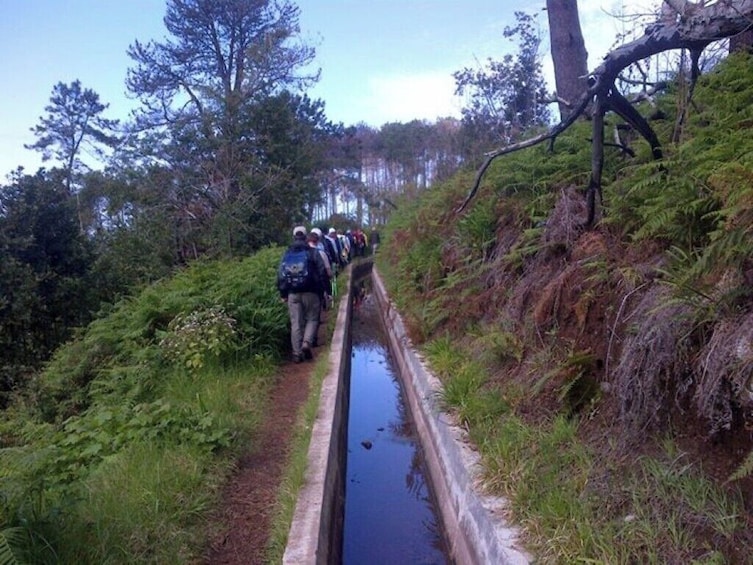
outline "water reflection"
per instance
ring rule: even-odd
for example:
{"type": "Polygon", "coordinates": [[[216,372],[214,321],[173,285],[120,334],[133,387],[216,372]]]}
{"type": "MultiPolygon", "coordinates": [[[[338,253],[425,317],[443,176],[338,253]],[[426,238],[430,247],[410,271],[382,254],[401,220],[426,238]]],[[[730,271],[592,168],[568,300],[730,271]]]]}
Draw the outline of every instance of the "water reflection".
{"type": "Polygon", "coordinates": [[[397,380],[386,344],[386,338],[372,299],[365,293],[355,293],[351,369],[351,388],[348,433],[348,449],[343,546],[343,564],[440,564],[451,563],[446,554],[443,533],[426,476],[423,455],[397,380]]]}

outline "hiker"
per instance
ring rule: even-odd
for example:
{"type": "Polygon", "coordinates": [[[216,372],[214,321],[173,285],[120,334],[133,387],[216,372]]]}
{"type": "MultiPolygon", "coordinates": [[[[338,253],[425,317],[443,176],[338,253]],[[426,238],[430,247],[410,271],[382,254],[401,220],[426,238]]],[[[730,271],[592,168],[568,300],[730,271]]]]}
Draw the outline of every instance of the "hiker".
{"type": "Polygon", "coordinates": [[[344,262],[346,265],[350,262],[351,258],[350,240],[341,230],[337,230],[337,237],[340,242],[342,250],[341,254],[344,262]]]}
{"type": "Polygon", "coordinates": [[[328,279],[331,280],[334,274],[327,254],[322,243],[320,241],[320,235],[321,231],[316,228],[310,232],[307,237],[307,242],[309,246],[317,250],[320,254],[325,265],[325,270],[326,270],[328,279]]]}
{"type": "Polygon", "coordinates": [[[325,270],[327,275],[327,281],[323,288],[323,292],[321,296],[321,307],[319,312],[317,330],[314,335],[314,339],[309,343],[314,347],[318,346],[318,326],[321,325],[321,310],[328,310],[331,306],[333,301],[332,296],[332,281],[334,274],[327,255],[322,246],[318,233],[322,233],[316,228],[308,234],[307,241],[308,245],[317,251],[321,258],[325,266],[325,270]]]}
{"type": "Polygon", "coordinates": [[[317,239],[317,247],[325,252],[328,258],[330,265],[332,269],[333,276],[336,276],[336,257],[334,252],[323,235],[321,229],[317,228],[313,228],[311,231],[312,234],[316,235],[317,239]]]}
{"type": "Polygon", "coordinates": [[[329,243],[334,250],[337,262],[338,268],[338,272],[345,267],[345,262],[342,255],[342,245],[339,239],[335,228],[329,228],[327,236],[324,237],[329,243]]]}
{"type": "Polygon", "coordinates": [[[330,237],[323,235],[320,229],[315,228],[319,233],[319,240],[328,256],[335,277],[337,276],[339,264],[337,249],[335,244],[330,237]]]}
{"type": "Polygon", "coordinates": [[[369,239],[371,244],[372,252],[375,256],[380,243],[380,235],[376,228],[372,228],[371,233],[369,239]]]}
{"type": "Polygon", "coordinates": [[[311,347],[318,330],[322,296],[329,285],[326,269],[320,254],[310,247],[306,240],[307,233],[305,226],[296,226],[293,231],[294,241],[285,252],[278,268],[277,286],[282,300],[287,302],[291,326],[292,359],[296,363],[313,358],[311,347]]]}
{"type": "Polygon", "coordinates": [[[345,233],[345,238],[347,239],[348,243],[349,256],[349,260],[352,260],[356,255],[356,251],[355,240],[354,235],[350,229],[347,229],[345,233]]]}
{"type": "Polygon", "coordinates": [[[364,256],[366,247],[367,246],[366,237],[363,231],[359,228],[356,228],[354,235],[354,240],[356,252],[355,255],[358,256],[364,256]]]}

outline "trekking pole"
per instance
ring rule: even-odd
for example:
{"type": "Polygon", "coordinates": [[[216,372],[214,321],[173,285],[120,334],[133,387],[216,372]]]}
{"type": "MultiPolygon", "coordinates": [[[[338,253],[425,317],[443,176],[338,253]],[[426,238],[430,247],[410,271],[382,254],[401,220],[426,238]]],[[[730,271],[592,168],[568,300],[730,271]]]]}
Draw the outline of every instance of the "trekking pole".
{"type": "Polygon", "coordinates": [[[338,276],[334,275],[331,282],[332,294],[333,298],[337,296],[337,277],[338,276]]]}

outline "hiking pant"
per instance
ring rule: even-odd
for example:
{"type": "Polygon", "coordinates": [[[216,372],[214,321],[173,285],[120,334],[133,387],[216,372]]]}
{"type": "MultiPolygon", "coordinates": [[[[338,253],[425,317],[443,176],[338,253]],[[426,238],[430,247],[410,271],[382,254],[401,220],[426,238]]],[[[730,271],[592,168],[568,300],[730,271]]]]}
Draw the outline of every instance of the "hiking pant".
{"type": "Polygon", "coordinates": [[[292,293],[288,295],[288,304],[291,326],[291,340],[292,352],[294,356],[300,356],[302,353],[302,345],[303,341],[314,344],[319,324],[319,318],[321,306],[319,295],[316,293],[305,292],[303,293],[292,293]]]}

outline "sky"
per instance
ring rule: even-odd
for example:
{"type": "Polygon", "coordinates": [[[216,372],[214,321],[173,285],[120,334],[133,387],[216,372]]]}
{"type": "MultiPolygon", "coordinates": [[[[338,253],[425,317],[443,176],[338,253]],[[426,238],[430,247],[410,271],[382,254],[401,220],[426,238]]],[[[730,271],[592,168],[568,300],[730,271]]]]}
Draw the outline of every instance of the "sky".
{"type": "MultiPolygon", "coordinates": [[[[300,8],[301,37],[316,49],[315,66],[321,69],[321,81],[307,94],[324,101],[326,114],[331,121],[352,125],[363,122],[375,127],[388,123],[459,115],[462,102],[454,93],[453,73],[467,67],[479,68],[490,58],[499,60],[516,45],[501,35],[505,27],[514,24],[514,11],[539,12],[543,36],[542,50],[549,89],[554,89],[546,32],[545,0],[290,0],[300,8]]],[[[20,165],[30,174],[43,164],[39,153],[23,147],[36,141],[30,130],[44,114],[55,84],[80,80],[83,87],[94,90],[108,107],[103,117],[124,121],[137,103],[126,96],[125,79],[132,62],[126,51],[133,42],[163,41],[165,0],[0,0],[0,148],[0,180],[20,165]]],[[[608,51],[622,25],[612,14],[621,12],[623,4],[635,6],[636,0],[578,0],[579,10],[591,70],[608,51]]]]}

